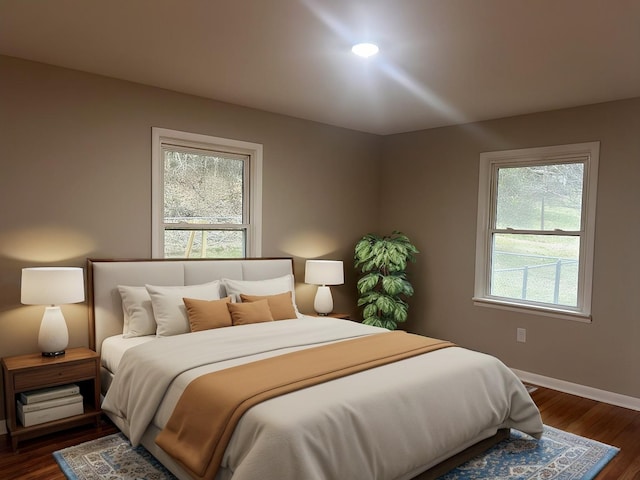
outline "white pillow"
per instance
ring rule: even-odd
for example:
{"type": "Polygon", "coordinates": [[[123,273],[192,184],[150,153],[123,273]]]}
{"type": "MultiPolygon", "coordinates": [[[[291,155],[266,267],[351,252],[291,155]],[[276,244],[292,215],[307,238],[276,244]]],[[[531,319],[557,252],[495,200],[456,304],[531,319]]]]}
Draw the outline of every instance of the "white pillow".
{"type": "Polygon", "coordinates": [[[292,295],[292,301],[297,317],[301,317],[295,301],[294,277],[291,273],[283,276],[270,279],[256,281],[242,280],[238,280],[223,278],[221,281],[226,290],[226,294],[231,296],[235,302],[241,302],[240,294],[255,295],[273,295],[291,291],[292,295]]]}
{"type": "Polygon", "coordinates": [[[121,296],[123,309],[124,319],[123,338],[130,338],[155,334],[156,332],[156,326],[150,297],[145,287],[118,285],[118,289],[121,296]]]}
{"type": "Polygon", "coordinates": [[[147,291],[150,297],[154,315],[157,326],[156,336],[170,336],[190,332],[190,326],[186,309],[183,298],[189,298],[203,300],[215,300],[220,299],[220,281],[214,281],[205,284],[184,286],[161,286],[145,285],[147,291]]]}

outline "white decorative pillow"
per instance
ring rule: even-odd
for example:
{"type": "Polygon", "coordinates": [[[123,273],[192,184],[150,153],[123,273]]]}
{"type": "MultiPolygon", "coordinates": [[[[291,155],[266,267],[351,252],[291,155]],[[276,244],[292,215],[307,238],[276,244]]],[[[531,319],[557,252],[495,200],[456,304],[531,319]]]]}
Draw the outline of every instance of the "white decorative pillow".
{"type": "Polygon", "coordinates": [[[118,288],[122,301],[124,319],[123,338],[130,338],[155,334],[156,332],[156,326],[150,297],[145,287],[119,285],[118,288]]]}
{"type": "Polygon", "coordinates": [[[292,274],[288,274],[283,276],[270,279],[255,281],[244,280],[222,279],[221,281],[226,290],[226,294],[231,296],[237,302],[241,302],[240,294],[265,296],[266,295],[274,295],[291,291],[293,306],[297,317],[301,317],[296,305],[295,298],[294,278],[292,274]]]}
{"type": "Polygon", "coordinates": [[[145,285],[147,291],[150,297],[154,315],[157,326],[156,336],[170,336],[190,332],[190,326],[187,311],[184,303],[183,298],[189,298],[201,300],[215,300],[220,299],[220,281],[214,281],[208,283],[199,285],[177,286],[161,286],[145,285]]]}

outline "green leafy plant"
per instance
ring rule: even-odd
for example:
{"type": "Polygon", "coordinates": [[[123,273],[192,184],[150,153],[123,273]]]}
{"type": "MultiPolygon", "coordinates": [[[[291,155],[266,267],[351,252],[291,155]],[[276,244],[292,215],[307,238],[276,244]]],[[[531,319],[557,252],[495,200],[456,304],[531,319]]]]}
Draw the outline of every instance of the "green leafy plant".
{"type": "Polygon", "coordinates": [[[409,261],[415,262],[415,254],[419,253],[418,249],[411,243],[407,236],[398,231],[394,231],[391,235],[383,236],[372,234],[367,234],[358,241],[355,247],[355,266],[363,274],[357,283],[357,287],[359,295],[358,306],[363,307],[363,323],[395,330],[399,324],[406,321],[408,316],[408,306],[406,299],[414,294],[413,287],[407,279],[405,271],[409,261]]]}

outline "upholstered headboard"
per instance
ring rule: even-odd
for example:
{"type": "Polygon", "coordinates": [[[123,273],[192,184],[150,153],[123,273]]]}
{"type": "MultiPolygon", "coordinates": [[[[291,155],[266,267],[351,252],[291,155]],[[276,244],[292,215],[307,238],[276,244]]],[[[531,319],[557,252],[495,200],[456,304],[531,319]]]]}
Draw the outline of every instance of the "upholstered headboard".
{"type": "Polygon", "coordinates": [[[122,333],[124,320],[121,299],[117,285],[142,286],[148,284],[166,286],[196,285],[224,278],[239,280],[263,280],[293,274],[293,258],[252,258],[250,259],[196,259],[192,260],[152,259],[119,260],[87,259],[88,299],[90,313],[89,332],[90,348],[99,352],[104,338],[122,333]]]}

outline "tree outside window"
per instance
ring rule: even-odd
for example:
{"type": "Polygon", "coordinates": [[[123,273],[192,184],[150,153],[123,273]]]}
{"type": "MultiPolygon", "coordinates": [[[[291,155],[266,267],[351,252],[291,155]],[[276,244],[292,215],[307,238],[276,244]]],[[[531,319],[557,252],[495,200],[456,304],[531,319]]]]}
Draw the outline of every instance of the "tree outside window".
{"type": "Polygon", "coordinates": [[[152,253],[153,257],[172,258],[235,258],[261,256],[261,196],[262,146],[258,144],[159,128],[152,128],[152,253]]]}

